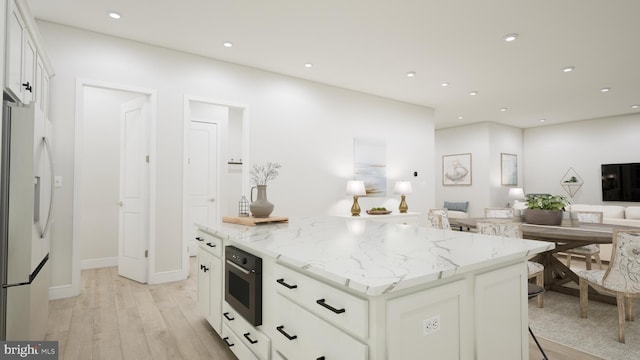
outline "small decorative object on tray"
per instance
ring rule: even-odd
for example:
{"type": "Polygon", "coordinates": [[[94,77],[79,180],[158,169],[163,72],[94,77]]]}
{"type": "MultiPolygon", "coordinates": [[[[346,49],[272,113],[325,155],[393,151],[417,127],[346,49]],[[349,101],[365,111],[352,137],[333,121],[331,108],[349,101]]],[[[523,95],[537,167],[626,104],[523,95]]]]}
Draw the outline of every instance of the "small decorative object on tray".
{"type": "Polygon", "coordinates": [[[369,210],[367,210],[367,214],[372,215],[384,215],[389,214],[393,211],[390,211],[383,207],[377,207],[369,210]]]}

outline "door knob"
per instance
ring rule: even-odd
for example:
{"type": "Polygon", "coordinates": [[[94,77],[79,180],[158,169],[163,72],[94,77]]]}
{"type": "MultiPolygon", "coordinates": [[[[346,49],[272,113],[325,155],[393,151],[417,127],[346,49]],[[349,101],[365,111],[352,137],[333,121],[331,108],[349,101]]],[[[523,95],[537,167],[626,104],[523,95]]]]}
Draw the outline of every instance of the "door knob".
{"type": "Polygon", "coordinates": [[[119,201],[117,204],[118,206],[122,207],[124,205],[123,201],[119,201]]]}
{"type": "Polygon", "coordinates": [[[215,202],[215,198],[210,198],[209,201],[211,202],[215,202]]]}

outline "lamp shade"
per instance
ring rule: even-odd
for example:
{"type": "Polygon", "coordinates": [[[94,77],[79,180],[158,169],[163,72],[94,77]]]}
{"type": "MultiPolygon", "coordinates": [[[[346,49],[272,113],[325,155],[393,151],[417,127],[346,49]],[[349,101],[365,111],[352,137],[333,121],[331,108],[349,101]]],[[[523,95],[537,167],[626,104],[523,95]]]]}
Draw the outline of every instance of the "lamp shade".
{"type": "Polygon", "coordinates": [[[359,196],[363,196],[367,194],[365,189],[364,182],[362,181],[355,180],[351,180],[347,182],[346,193],[349,195],[359,196]]]}
{"type": "Polygon", "coordinates": [[[394,189],[394,193],[399,194],[404,194],[404,195],[412,193],[412,189],[411,182],[409,181],[397,181],[395,184],[394,189]]]}
{"type": "Polygon", "coordinates": [[[513,200],[518,200],[523,199],[526,197],[522,188],[511,188],[509,191],[509,198],[513,200]]]}

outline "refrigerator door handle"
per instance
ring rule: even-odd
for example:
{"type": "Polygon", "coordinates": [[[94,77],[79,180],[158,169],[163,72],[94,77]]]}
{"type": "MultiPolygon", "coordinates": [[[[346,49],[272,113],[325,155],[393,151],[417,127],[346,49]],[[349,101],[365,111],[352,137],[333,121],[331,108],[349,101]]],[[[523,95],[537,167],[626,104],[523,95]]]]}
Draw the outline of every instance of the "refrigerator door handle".
{"type": "Polygon", "coordinates": [[[53,207],[55,191],[55,173],[53,161],[53,156],[52,151],[50,146],[50,142],[47,137],[43,137],[42,140],[49,160],[50,176],[50,182],[49,180],[50,188],[50,196],[49,207],[45,225],[43,229],[41,234],[41,238],[43,238],[47,235],[50,226],[52,222],[53,212],[53,207]]]}

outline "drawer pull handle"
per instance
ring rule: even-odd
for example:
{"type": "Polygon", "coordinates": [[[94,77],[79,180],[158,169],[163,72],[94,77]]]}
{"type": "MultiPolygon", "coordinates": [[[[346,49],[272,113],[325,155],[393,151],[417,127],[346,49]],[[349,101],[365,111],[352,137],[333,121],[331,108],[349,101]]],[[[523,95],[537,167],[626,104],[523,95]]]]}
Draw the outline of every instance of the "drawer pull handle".
{"type": "Polygon", "coordinates": [[[325,356],[322,356],[316,359],[317,360],[325,360],[325,356]]]}
{"type": "Polygon", "coordinates": [[[195,240],[200,241],[204,241],[204,238],[200,237],[195,237],[195,240]]]}
{"type": "Polygon", "coordinates": [[[289,289],[294,289],[298,287],[297,285],[293,285],[287,284],[284,280],[284,278],[280,278],[282,279],[278,279],[277,282],[278,283],[289,289]]]}
{"type": "Polygon", "coordinates": [[[236,344],[231,343],[228,341],[229,337],[224,337],[223,340],[229,348],[230,347],[231,347],[235,345],[236,344]]]}
{"type": "Polygon", "coordinates": [[[340,314],[345,312],[346,311],[343,307],[343,309],[337,309],[327,304],[326,305],[325,299],[320,299],[316,301],[316,303],[328,309],[337,314],[340,314]]]}
{"type": "Polygon", "coordinates": [[[282,335],[284,335],[289,341],[297,339],[297,336],[295,335],[292,336],[287,333],[283,330],[284,326],[279,326],[275,328],[279,331],[282,335]]]}
{"type": "Polygon", "coordinates": [[[225,312],[224,314],[223,312],[223,315],[227,320],[232,321],[236,319],[234,317],[230,317],[229,314],[229,312],[225,312]]]}
{"type": "Polygon", "coordinates": [[[254,344],[258,342],[258,340],[253,340],[249,337],[250,333],[246,333],[242,335],[252,344],[254,344]]]}
{"type": "Polygon", "coordinates": [[[216,247],[216,245],[209,242],[210,243],[206,243],[206,245],[212,248],[216,247]]]}

